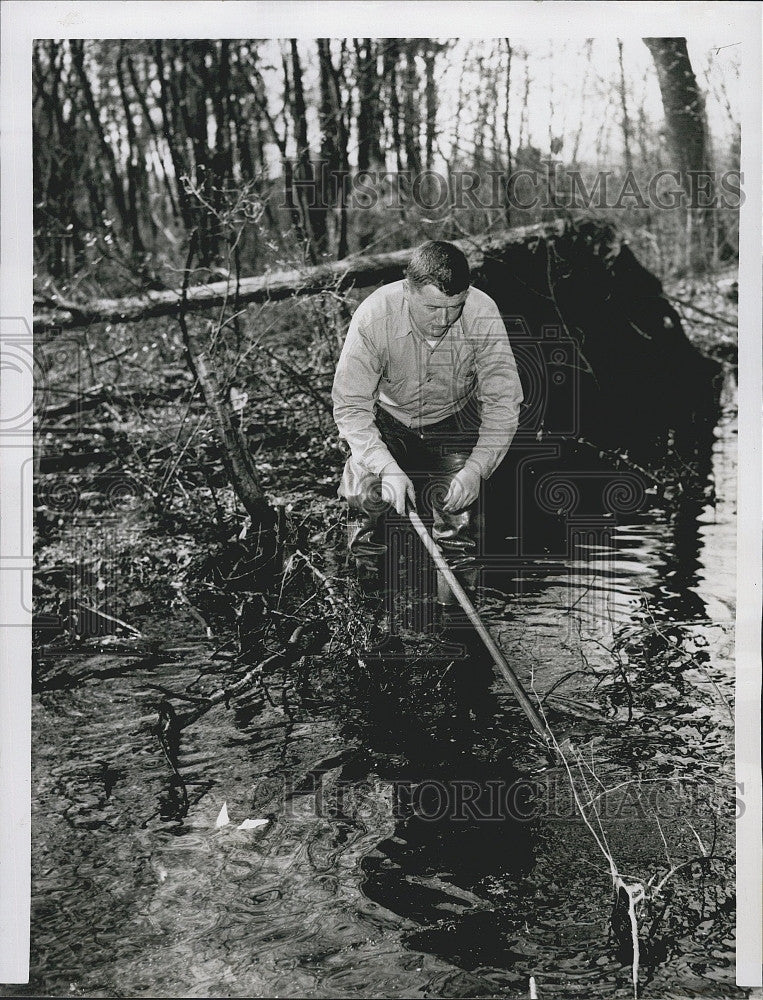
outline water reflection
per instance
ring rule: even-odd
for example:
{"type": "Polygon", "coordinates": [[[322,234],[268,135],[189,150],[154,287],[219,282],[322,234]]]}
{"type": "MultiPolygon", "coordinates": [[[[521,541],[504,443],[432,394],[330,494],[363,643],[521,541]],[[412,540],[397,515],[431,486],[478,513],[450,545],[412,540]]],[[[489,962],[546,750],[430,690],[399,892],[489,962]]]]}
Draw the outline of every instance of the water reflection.
{"type": "MultiPolygon", "coordinates": [[[[576,478],[568,469],[560,478],[553,500],[568,511],[558,516],[556,530],[537,527],[553,513],[546,508],[534,526],[526,509],[521,514],[522,526],[499,556],[485,557],[481,607],[522,679],[530,678],[559,739],[566,733],[608,745],[596,755],[597,781],[614,785],[626,774],[689,774],[712,747],[720,781],[729,755],[729,707],[733,671],[728,644],[729,608],[733,605],[734,483],[728,448],[733,446],[733,424],[724,424],[714,447],[716,503],[684,501],[669,515],[650,506],[650,492],[633,487],[629,495],[632,508],[619,515],[589,506],[602,477],[597,469],[577,474],[585,489],[562,490],[576,478]],[[608,717],[619,725],[615,733],[604,727],[608,717]],[[713,691],[703,687],[709,669],[713,691]]],[[[472,728],[455,739],[469,754],[454,753],[452,742],[438,741],[423,712],[416,721],[416,736],[400,740],[400,714],[384,715],[378,731],[394,733],[397,747],[404,750],[407,765],[387,772],[394,784],[414,774],[416,785],[450,804],[450,815],[430,815],[426,801],[399,817],[393,834],[363,861],[365,895],[422,927],[405,937],[410,949],[425,949],[508,989],[549,960],[593,994],[605,975],[626,982],[627,948],[609,946],[600,915],[608,910],[606,865],[578,818],[560,823],[531,819],[521,807],[488,823],[477,806],[491,801],[497,780],[526,787],[529,801],[545,787],[539,758],[527,759],[523,770],[493,757],[495,731],[516,762],[524,724],[503,692],[483,692],[484,714],[472,713],[472,728]],[[466,817],[458,808],[461,781],[468,784],[476,809],[466,817]]],[[[690,880],[679,885],[657,914],[642,953],[645,980],[673,975],[658,968],[696,923],[690,880]]],[[[642,863],[647,849],[658,866],[668,841],[683,840],[679,822],[662,828],[648,812],[621,856],[642,863]]],[[[701,855],[697,874],[703,884],[715,878],[716,905],[701,910],[713,933],[722,938],[733,895],[729,867],[704,868],[701,855]]],[[[706,843],[734,836],[729,822],[720,831],[716,814],[704,816],[706,843]]],[[[682,976],[696,979],[695,967],[681,962],[682,976]]],[[[555,489],[553,476],[544,473],[547,491],[555,489]]],[[[467,687],[461,694],[466,705],[475,691],[467,687]]]]}

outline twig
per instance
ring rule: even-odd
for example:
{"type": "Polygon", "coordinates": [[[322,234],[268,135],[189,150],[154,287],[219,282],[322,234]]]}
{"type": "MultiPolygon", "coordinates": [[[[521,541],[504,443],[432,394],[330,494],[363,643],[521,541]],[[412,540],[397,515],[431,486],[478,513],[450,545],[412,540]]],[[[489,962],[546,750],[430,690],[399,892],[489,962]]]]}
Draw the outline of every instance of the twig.
{"type": "Polygon", "coordinates": [[[736,331],[738,328],[738,323],[733,322],[719,315],[697,306],[690,302],[679,298],[674,295],[667,293],[662,293],[675,302],[683,306],[728,326],[736,331]]]}
{"type": "Polygon", "coordinates": [[[257,343],[256,349],[267,355],[272,360],[285,372],[296,386],[304,391],[309,395],[328,413],[332,413],[332,404],[311,385],[307,374],[299,371],[282,358],[260,343],[257,343]]]}
{"type": "Polygon", "coordinates": [[[317,568],[307,555],[306,556],[300,549],[294,551],[294,556],[302,559],[309,568],[313,574],[324,586],[328,594],[329,601],[334,609],[337,610],[337,605],[341,605],[345,611],[349,609],[349,605],[345,598],[338,594],[332,582],[322,571],[317,568]]]}
{"type": "MultiPolygon", "coordinates": [[[[339,594],[331,581],[322,571],[317,568],[309,557],[299,549],[294,552],[294,557],[302,560],[314,576],[322,585],[326,591],[327,599],[332,609],[344,627],[345,632],[349,635],[351,648],[356,659],[362,669],[368,670],[362,648],[363,644],[358,642],[357,629],[352,627],[355,623],[351,606],[345,598],[339,594]]],[[[369,634],[367,630],[364,637],[367,642],[369,634]]]]}
{"type": "Polygon", "coordinates": [[[289,665],[321,647],[326,642],[327,634],[326,622],[313,620],[296,628],[287,642],[284,650],[273,654],[251,668],[235,682],[201,698],[198,707],[182,716],[175,716],[173,722],[174,730],[178,732],[194,722],[221,702],[226,704],[258,683],[262,685],[264,695],[270,699],[262,680],[264,675],[278,667],[289,665]]]}
{"type": "Polygon", "coordinates": [[[185,593],[180,582],[172,585],[181,603],[188,608],[189,612],[203,628],[207,639],[213,639],[213,634],[212,629],[196,608],[192,604],[185,593]]]}
{"type": "Polygon", "coordinates": [[[143,633],[127,623],[119,619],[82,602],[79,602],[79,607],[87,612],[112,623],[116,624],[130,632],[138,638],[144,638],[143,633]]]}

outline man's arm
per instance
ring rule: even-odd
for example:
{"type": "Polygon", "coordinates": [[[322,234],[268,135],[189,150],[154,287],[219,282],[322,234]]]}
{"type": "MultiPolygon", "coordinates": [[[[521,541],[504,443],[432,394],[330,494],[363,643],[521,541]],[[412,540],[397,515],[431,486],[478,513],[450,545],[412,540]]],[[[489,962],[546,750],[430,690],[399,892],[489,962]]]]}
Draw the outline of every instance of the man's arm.
{"type": "Polygon", "coordinates": [[[523,394],[514,357],[503,321],[494,302],[486,296],[487,302],[481,303],[480,315],[476,323],[475,335],[472,339],[476,351],[477,396],[481,404],[481,422],[478,441],[465,465],[478,471],[482,479],[488,479],[506,455],[517,428],[523,394]]]}
{"type": "Polygon", "coordinates": [[[516,431],[523,394],[505,326],[495,303],[483,295],[479,313],[470,326],[470,338],[475,350],[477,381],[476,395],[481,404],[481,421],[478,440],[462,470],[454,476],[443,502],[443,509],[448,512],[463,510],[476,500],[479,494],[480,480],[489,478],[505,456],[516,431]]]}
{"type": "Polygon", "coordinates": [[[339,358],[332,388],[333,413],[340,435],[350,446],[353,458],[374,474],[380,476],[384,469],[396,463],[382,439],[374,419],[374,407],[377,397],[383,362],[379,352],[368,333],[363,330],[356,311],[350,323],[347,336],[339,358]]]}

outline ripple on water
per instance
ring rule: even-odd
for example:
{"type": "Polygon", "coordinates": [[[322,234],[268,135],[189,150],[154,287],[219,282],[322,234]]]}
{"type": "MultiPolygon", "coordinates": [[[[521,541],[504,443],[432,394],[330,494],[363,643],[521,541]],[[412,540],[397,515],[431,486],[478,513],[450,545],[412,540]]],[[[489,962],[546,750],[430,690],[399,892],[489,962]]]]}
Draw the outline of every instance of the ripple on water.
{"type": "MultiPolygon", "coordinates": [[[[70,664],[93,674],[83,686],[40,692],[34,703],[34,868],[32,984],[16,994],[119,996],[527,996],[529,975],[535,975],[540,996],[631,997],[630,968],[607,934],[613,887],[607,864],[588,829],[580,822],[559,768],[542,770],[513,697],[498,685],[475,693],[477,678],[470,675],[474,709],[467,722],[419,717],[413,704],[376,718],[377,705],[368,705],[367,755],[356,754],[338,719],[310,719],[293,726],[268,704],[253,717],[216,708],[182,735],[179,765],[188,785],[188,814],[172,812],[171,774],[152,731],[159,696],[150,683],[182,691],[209,660],[208,645],[177,642],[158,667],[98,677],[114,666],[114,656],[70,664]],[[399,783],[472,781],[483,796],[491,780],[509,786],[507,760],[520,761],[546,812],[516,821],[445,817],[427,822],[399,808],[399,783]],[[251,832],[234,829],[244,818],[270,818],[268,826],[251,832]],[[232,825],[216,830],[214,821],[226,801],[232,825]]],[[[715,831],[705,791],[725,787],[731,728],[722,697],[732,697],[734,573],[729,560],[734,499],[726,496],[715,511],[701,510],[680,524],[652,510],[610,530],[612,545],[591,542],[566,559],[531,559],[520,583],[491,570],[487,616],[525,685],[533,678],[539,696],[555,689],[545,708],[561,737],[569,736],[594,764],[593,788],[630,780],[643,789],[660,774],[668,781],[662,827],[612,795],[602,798],[608,842],[624,871],[666,873],[665,842],[673,860],[681,863],[699,854],[696,836],[733,858],[733,820],[724,812],[715,831]],[[613,640],[627,637],[617,671],[613,667],[613,640]],[[677,775],[702,793],[678,797],[677,775]],[[624,674],[636,703],[628,707],[624,674]]],[[[674,879],[651,943],[670,956],[642,969],[644,997],[733,996],[733,872],[689,867],[674,879]]],[[[733,451],[725,438],[718,443],[725,489],[733,490],[733,451]]]]}

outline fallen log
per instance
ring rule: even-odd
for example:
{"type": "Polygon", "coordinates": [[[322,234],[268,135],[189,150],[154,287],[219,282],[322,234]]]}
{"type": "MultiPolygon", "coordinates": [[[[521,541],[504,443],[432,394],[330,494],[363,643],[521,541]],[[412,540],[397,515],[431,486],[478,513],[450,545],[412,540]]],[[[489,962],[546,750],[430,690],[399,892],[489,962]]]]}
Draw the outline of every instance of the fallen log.
{"type": "MultiPolygon", "coordinates": [[[[282,300],[329,290],[342,291],[351,287],[362,288],[400,279],[414,248],[381,254],[356,256],[308,268],[276,271],[261,276],[242,278],[236,286],[236,301],[238,306],[282,300]]],[[[35,311],[33,325],[35,332],[57,328],[75,328],[100,323],[129,322],[177,314],[183,297],[183,289],[148,291],[141,295],[115,299],[98,299],[85,304],[61,301],[61,308],[35,311]]],[[[507,231],[499,235],[456,241],[474,268],[479,267],[485,256],[503,251],[512,244],[530,241],[555,228],[545,224],[507,231]]],[[[186,310],[190,312],[219,307],[232,299],[231,290],[235,283],[232,279],[187,287],[186,310]]]]}
{"type": "MultiPolygon", "coordinates": [[[[492,295],[505,319],[525,391],[518,435],[508,458],[522,459],[522,444],[592,444],[601,454],[616,453],[620,462],[632,461],[634,471],[647,468],[660,483],[700,482],[706,474],[713,426],[717,423],[721,365],[701,354],[691,343],[659,280],[644,267],[610,225],[594,220],[539,225],[457,242],[469,260],[474,285],[492,295]]],[[[240,281],[236,306],[334,290],[368,287],[400,278],[413,250],[407,249],[391,253],[351,258],[300,270],[284,271],[240,281]]],[[[137,320],[174,313],[183,321],[183,314],[222,304],[231,293],[228,281],[116,300],[103,300],[36,316],[36,326],[137,320]]],[[[202,350],[197,356],[203,375],[210,375],[205,393],[208,403],[225,412],[225,403],[213,384],[215,372],[202,350]]],[[[222,412],[222,439],[228,452],[233,439],[226,413],[222,412]]],[[[191,360],[199,347],[190,337],[191,360]]],[[[246,471],[246,458],[241,455],[240,467],[246,471]]]]}
{"type": "Polygon", "coordinates": [[[116,460],[115,451],[92,450],[85,452],[67,452],[63,454],[39,457],[37,469],[39,474],[49,474],[83,468],[93,465],[103,466],[116,460]]]}
{"type": "Polygon", "coordinates": [[[192,387],[186,378],[185,384],[166,386],[161,390],[146,388],[126,389],[120,386],[96,386],[76,396],[68,402],[54,406],[41,407],[38,411],[38,416],[43,425],[47,425],[63,417],[95,409],[104,404],[142,406],[154,404],[165,405],[181,396],[192,387]]]}

